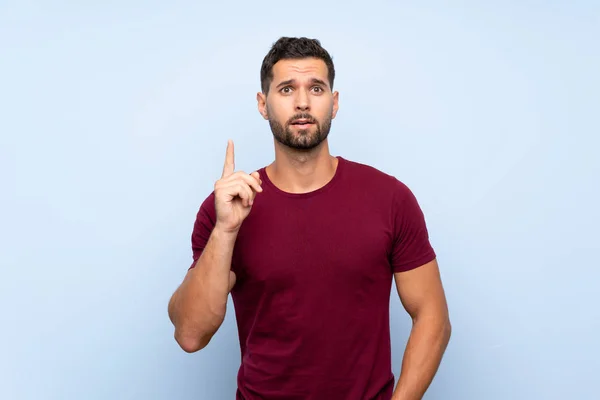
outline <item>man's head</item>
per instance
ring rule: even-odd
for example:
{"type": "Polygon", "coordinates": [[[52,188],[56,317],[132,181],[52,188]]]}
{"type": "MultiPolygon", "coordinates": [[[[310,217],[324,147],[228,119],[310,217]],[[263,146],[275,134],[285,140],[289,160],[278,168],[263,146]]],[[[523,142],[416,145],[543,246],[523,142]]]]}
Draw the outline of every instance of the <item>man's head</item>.
{"type": "Polygon", "coordinates": [[[338,93],[332,91],[335,74],[333,62],[329,54],[316,39],[282,37],[274,44],[264,59],[261,69],[261,92],[257,94],[259,112],[268,120],[275,139],[282,144],[296,150],[311,150],[323,142],[329,134],[331,123],[338,110],[338,93]]]}

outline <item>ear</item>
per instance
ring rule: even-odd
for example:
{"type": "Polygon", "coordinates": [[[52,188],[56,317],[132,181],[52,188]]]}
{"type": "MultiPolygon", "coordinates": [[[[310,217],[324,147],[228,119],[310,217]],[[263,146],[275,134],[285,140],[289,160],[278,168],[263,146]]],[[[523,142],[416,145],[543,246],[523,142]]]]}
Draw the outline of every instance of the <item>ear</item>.
{"type": "Polygon", "coordinates": [[[257,104],[259,113],[262,115],[265,120],[269,119],[268,118],[268,115],[266,103],[266,96],[263,92],[258,92],[257,95],[257,104]]]}
{"type": "Polygon", "coordinates": [[[332,119],[334,119],[336,115],[339,108],[339,92],[337,91],[336,90],[333,94],[333,102],[332,119]]]}

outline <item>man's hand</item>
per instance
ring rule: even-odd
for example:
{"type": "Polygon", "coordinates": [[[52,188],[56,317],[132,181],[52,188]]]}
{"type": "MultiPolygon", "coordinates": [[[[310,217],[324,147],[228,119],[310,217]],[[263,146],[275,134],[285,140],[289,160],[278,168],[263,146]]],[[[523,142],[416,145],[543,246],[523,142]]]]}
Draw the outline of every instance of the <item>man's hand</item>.
{"type": "Polygon", "coordinates": [[[234,146],[231,140],[227,144],[226,157],[222,177],[216,182],[214,187],[215,197],[216,219],[215,229],[228,233],[236,233],[240,228],[242,223],[249,214],[251,210],[256,194],[263,191],[259,173],[255,172],[249,174],[240,171],[234,172],[235,168],[234,155],[234,146]]]}

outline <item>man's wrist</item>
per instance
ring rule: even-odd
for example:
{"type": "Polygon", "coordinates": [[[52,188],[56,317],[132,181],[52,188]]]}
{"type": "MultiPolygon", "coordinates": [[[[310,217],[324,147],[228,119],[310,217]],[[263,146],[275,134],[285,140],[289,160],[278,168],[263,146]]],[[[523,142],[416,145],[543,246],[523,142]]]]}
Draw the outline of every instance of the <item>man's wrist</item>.
{"type": "Polygon", "coordinates": [[[237,237],[239,230],[240,229],[231,230],[223,228],[222,226],[217,223],[214,228],[213,231],[213,235],[215,235],[217,239],[227,241],[234,241],[237,237]]]}

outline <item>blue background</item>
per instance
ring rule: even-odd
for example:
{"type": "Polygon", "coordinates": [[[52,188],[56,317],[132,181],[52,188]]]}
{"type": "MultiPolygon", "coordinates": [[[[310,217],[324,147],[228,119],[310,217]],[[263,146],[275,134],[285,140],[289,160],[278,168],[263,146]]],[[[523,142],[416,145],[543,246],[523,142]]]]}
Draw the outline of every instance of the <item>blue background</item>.
{"type": "MultiPolygon", "coordinates": [[[[594,380],[600,368],[599,262],[600,188],[599,134],[600,6],[594,1],[414,2],[255,2],[129,1],[125,2],[1,1],[0,6],[0,300],[0,399],[233,399],[239,362],[237,334],[232,312],[208,348],[190,356],[176,346],[166,304],[191,263],[190,235],[197,209],[221,173],[227,138],[235,139],[237,168],[251,172],[273,160],[273,139],[267,124],[256,111],[260,63],[272,43],[282,35],[317,37],[334,57],[341,107],[330,136],[331,153],[374,166],[399,178],[413,189],[425,213],[442,272],[453,323],[453,338],[426,399],[462,400],[567,399],[600,398],[594,380]]],[[[395,294],[391,304],[394,372],[397,376],[411,323],[395,294]]]]}

